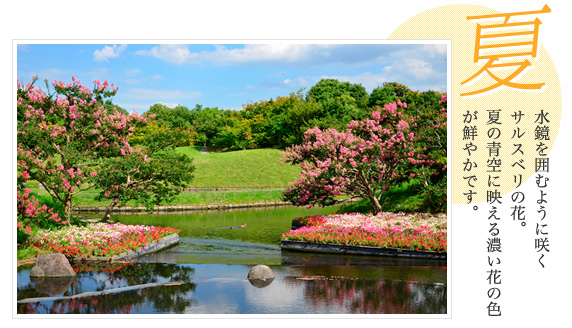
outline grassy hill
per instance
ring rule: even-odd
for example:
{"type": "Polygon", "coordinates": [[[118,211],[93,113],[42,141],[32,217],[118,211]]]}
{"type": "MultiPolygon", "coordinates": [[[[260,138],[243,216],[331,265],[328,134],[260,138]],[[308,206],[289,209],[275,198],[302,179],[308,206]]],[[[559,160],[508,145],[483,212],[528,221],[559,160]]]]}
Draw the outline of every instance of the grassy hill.
{"type": "Polygon", "coordinates": [[[183,147],[177,148],[177,151],[188,155],[193,158],[193,162],[196,167],[195,174],[195,178],[189,187],[196,188],[282,188],[287,186],[289,181],[293,181],[298,178],[300,171],[300,167],[287,164],[281,162],[282,156],[281,150],[273,149],[260,149],[204,154],[200,152],[201,147],[191,146],[193,147],[183,147]]]}
{"type": "MultiPolygon", "coordinates": [[[[260,149],[229,152],[204,154],[200,152],[201,147],[180,147],[176,150],[191,157],[196,168],[194,173],[195,177],[189,188],[278,188],[266,190],[224,191],[204,191],[182,192],[172,205],[224,204],[229,203],[243,203],[265,201],[280,201],[281,191],[291,182],[298,178],[300,171],[299,167],[281,162],[282,156],[281,151],[276,149],[260,149]]],[[[108,205],[109,201],[96,201],[95,197],[99,194],[100,190],[89,190],[74,196],[74,206],[103,206],[108,205]]],[[[50,197],[45,190],[39,190],[37,181],[31,181],[27,184],[35,194],[39,196],[41,202],[50,204],[50,197]]],[[[130,201],[127,205],[137,205],[130,201]]]]}

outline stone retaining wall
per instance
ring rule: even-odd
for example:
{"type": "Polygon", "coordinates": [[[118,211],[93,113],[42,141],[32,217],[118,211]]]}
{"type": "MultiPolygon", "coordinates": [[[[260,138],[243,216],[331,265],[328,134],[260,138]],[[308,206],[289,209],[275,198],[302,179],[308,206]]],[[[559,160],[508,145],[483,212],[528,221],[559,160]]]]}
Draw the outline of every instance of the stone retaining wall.
{"type": "MultiPolygon", "coordinates": [[[[182,205],[160,206],[156,206],[153,213],[170,212],[199,211],[212,210],[219,210],[239,208],[260,207],[287,206],[291,206],[291,202],[257,202],[255,203],[220,204],[198,205],[182,205]]],[[[106,212],[106,207],[102,206],[82,206],[73,208],[73,212],[106,212]]],[[[133,212],[144,212],[146,211],[145,207],[121,206],[113,209],[112,213],[133,212]]]]}
{"type": "MultiPolygon", "coordinates": [[[[224,210],[245,208],[268,207],[277,207],[294,206],[289,202],[273,201],[275,202],[261,202],[247,203],[225,204],[194,205],[178,205],[156,206],[153,213],[174,212],[199,211],[216,210],[224,210]]],[[[121,206],[116,208],[111,212],[116,214],[121,213],[129,213],[146,212],[145,207],[121,206]]],[[[76,213],[81,212],[87,212],[94,213],[107,211],[105,206],[82,206],[80,207],[74,207],[72,211],[76,213]]],[[[349,200],[338,201],[339,204],[345,204],[358,201],[347,199],[349,200]]]]}
{"type": "Polygon", "coordinates": [[[333,244],[323,244],[295,241],[281,241],[281,250],[304,252],[326,253],[339,254],[364,255],[385,256],[406,257],[410,258],[443,259],[447,259],[447,254],[443,253],[424,251],[403,250],[397,249],[383,248],[364,246],[343,245],[333,244]]]}
{"type": "Polygon", "coordinates": [[[179,190],[187,192],[206,191],[267,191],[280,190],[284,190],[284,188],[239,188],[235,188],[222,187],[218,188],[182,188],[179,190]]]}

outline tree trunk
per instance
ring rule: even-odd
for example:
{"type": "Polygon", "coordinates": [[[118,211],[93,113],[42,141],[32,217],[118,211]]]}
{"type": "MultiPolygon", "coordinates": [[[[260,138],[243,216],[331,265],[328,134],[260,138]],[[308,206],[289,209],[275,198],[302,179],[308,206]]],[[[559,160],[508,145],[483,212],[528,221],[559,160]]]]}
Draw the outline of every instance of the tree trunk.
{"type": "Polygon", "coordinates": [[[99,221],[104,223],[108,221],[110,218],[112,211],[117,204],[119,203],[119,199],[117,198],[116,197],[108,207],[107,208],[104,217],[99,221]]]}
{"type": "Polygon", "coordinates": [[[382,211],[382,209],[378,199],[374,196],[376,195],[368,195],[368,197],[371,203],[373,208],[374,214],[376,214],[382,211]]]}
{"type": "MultiPolygon", "coordinates": [[[[375,194],[375,189],[372,190],[367,178],[365,176],[364,172],[360,169],[359,168],[358,173],[359,176],[364,188],[362,190],[367,196],[371,203],[373,208],[374,214],[376,214],[382,211],[381,206],[375,194]]],[[[383,189],[382,192],[383,194],[383,189]]]]}
{"type": "Polygon", "coordinates": [[[65,199],[64,202],[64,206],[65,222],[66,220],[68,224],[71,223],[72,209],[71,195],[70,197],[65,199]]]}

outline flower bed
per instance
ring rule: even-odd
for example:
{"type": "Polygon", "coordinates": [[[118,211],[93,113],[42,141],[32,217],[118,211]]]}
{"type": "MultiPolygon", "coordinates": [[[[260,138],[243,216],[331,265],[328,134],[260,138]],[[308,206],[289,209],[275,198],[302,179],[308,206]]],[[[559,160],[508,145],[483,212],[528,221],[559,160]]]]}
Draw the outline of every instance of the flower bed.
{"type": "Polygon", "coordinates": [[[297,220],[306,225],[298,229],[290,231],[282,235],[281,240],[329,244],[364,246],[387,248],[405,249],[421,251],[447,252],[447,220],[445,214],[434,215],[425,213],[406,214],[402,213],[381,213],[375,215],[354,214],[338,214],[313,216],[297,220]]]}
{"type": "Polygon", "coordinates": [[[68,257],[84,257],[97,256],[108,257],[134,250],[143,249],[146,245],[159,240],[164,237],[180,231],[169,227],[164,228],[155,226],[131,225],[117,224],[95,223],[85,227],[69,226],[55,231],[47,230],[41,230],[36,233],[29,240],[31,245],[43,251],[61,253],[68,257]]]}

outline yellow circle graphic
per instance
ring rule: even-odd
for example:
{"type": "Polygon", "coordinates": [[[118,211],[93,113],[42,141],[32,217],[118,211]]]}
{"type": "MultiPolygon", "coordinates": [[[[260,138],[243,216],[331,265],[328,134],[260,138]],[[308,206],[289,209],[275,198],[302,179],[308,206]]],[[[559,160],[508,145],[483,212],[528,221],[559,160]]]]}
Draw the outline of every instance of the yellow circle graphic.
{"type": "Polygon", "coordinates": [[[452,90],[448,90],[448,101],[451,106],[451,150],[451,187],[453,204],[473,204],[487,201],[487,196],[493,193],[504,195],[512,191],[537,172],[549,172],[549,153],[558,133],[562,109],[562,99],[560,85],[556,70],[548,53],[540,43],[542,39],[542,18],[551,14],[546,9],[532,8],[526,15],[514,13],[509,17],[493,9],[475,5],[448,5],[426,11],[408,20],[392,33],[388,39],[452,39],[452,73],[451,80],[452,90]],[[470,94],[493,87],[493,89],[479,94],[470,94]],[[539,87],[538,89],[525,89],[525,86],[539,87]],[[493,17],[476,19],[488,15],[493,17]]]}

